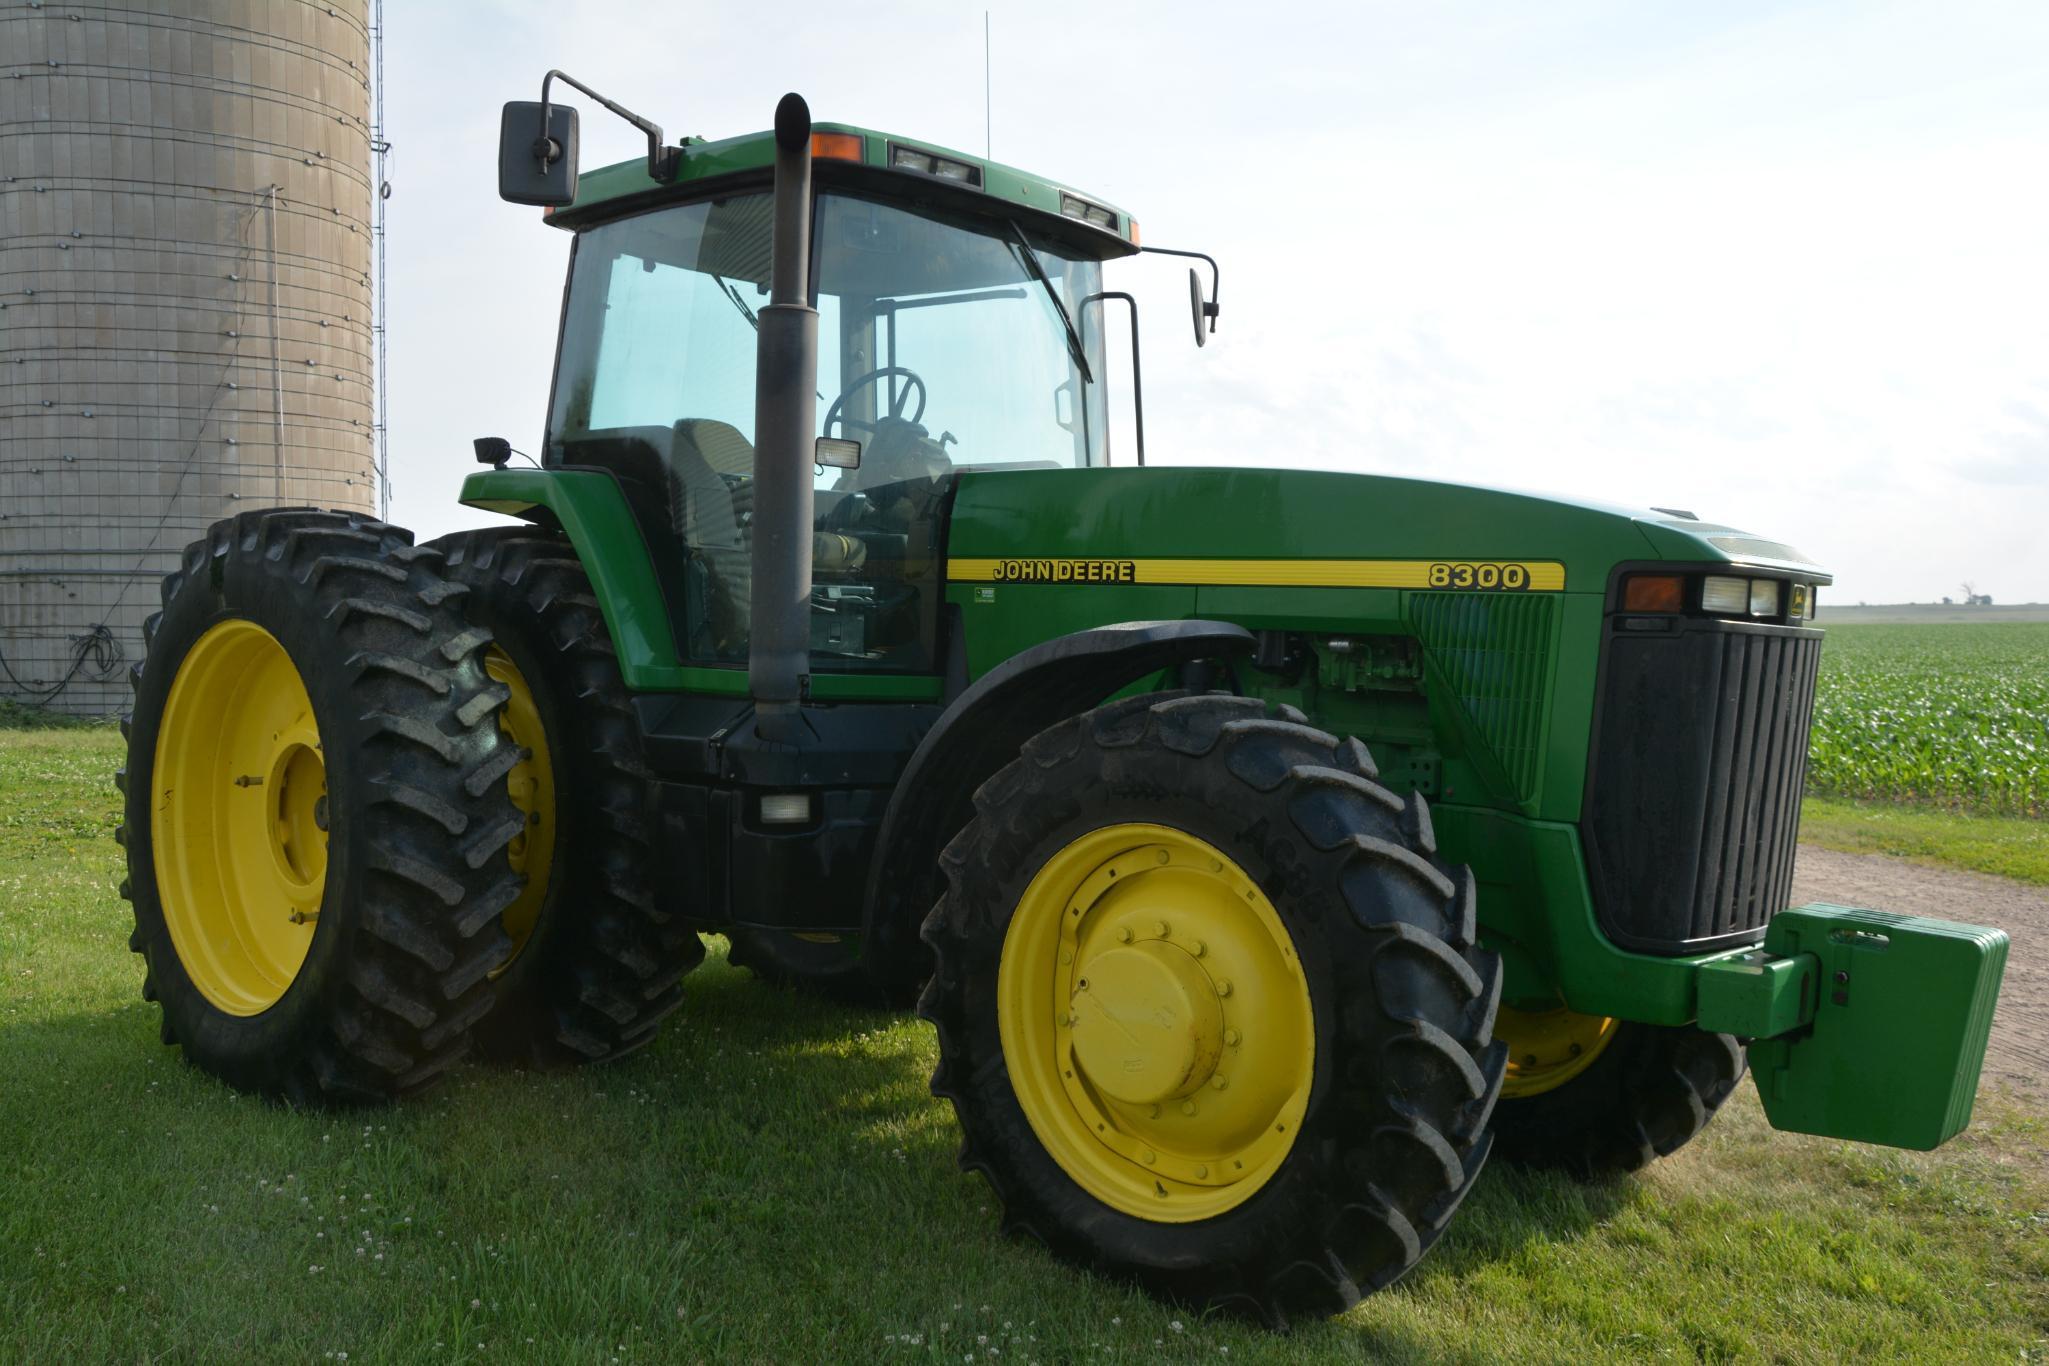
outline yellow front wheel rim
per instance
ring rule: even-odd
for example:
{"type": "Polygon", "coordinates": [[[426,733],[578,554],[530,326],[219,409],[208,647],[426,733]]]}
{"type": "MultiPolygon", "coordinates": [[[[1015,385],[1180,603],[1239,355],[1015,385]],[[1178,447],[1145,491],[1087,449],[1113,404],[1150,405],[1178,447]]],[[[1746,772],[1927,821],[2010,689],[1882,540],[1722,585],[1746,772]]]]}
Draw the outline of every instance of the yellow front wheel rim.
{"type": "Polygon", "coordinates": [[[1212,1218],[1245,1202],[1271,1179],[1292,1147],[1313,1079],[1315,1030],[1308,986],[1291,937],[1263,891],[1231,858],[1203,840],[1169,827],[1133,823],[1105,827],[1080,837],[1053,855],[1028,885],[1007,928],[998,969],[997,1010],[1004,1056],[1015,1092],[1036,1136],[1065,1172],[1096,1199],[1125,1213],[1162,1223],[1212,1218]]]}
{"type": "Polygon", "coordinates": [[[1561,1087],[1588,1069],[1612,1043],[1619,1029],[1619,1019],[1575,1013],[1562,1007],[1529,1012],[1502,1005],[1496,1018],[1495,1037],[1506,1045],[1509,1056],[1501,1096],[1512,1099],[1538,1095],[1561,1087]]]}
{"type": "Polygon", "coordinates": [[[325,757],[310,697],[296,666],[276,638],[251,620],[227,619],[204,631],[180,663],[161,716],[153,765],[151,836],[159,896],[173,948],[192,983],[211,1004],[229,1015],[256,1016],[276,1003],[296,979],[313,941],[325,891],[329,816],[325,757]]]}
{"type": "Polygon", "coordinates": [[[525,877],[526,883],[518,899],[503,913],[503,925],[514,946],[515,958],[530,940],[547,893],[555,843],[555,782],[546,734],[532,689],[505,651],[493,644],[485,655],[486,674],[509,689],[510,696],[500,715],[500,728],[510,741],[524,750],[524,757],[508,772],[508,794],[524,820],[524,830],[510,842],[506,851],[512,871],[525,877]]]}

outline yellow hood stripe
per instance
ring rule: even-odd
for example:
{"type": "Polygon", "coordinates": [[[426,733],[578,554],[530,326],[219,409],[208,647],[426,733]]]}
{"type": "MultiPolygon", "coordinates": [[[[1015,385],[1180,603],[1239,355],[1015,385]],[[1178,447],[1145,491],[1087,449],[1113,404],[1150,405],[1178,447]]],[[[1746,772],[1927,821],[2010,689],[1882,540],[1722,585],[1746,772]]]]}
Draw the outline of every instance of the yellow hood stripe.
{"type": "Polygon", "coordinates": [[[947,563],[948,578],[957,581],[1006,583],[1191,585],[1380,588],[1464,591],[1564,591],[1565,567],[1559,562],[1506,560],[1194,559],[1167,558],[1105,559],[1010,557],[1006,558],[952,558],[947,563]]]}

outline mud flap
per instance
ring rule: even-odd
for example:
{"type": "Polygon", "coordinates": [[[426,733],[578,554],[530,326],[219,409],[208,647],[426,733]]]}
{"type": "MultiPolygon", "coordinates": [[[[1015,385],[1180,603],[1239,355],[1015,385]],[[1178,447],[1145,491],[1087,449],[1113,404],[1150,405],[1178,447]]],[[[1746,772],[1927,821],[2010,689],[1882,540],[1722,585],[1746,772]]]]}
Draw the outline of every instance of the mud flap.
{"type": "Polygon", "coordinates": [[[1918,1150],[1932,1149],[1964,1129],[1970,1119],[2009,943],[2004,931],[1926,918],[1817,903],[1784,911],[1770,923],[1763,950],[1771,959],[1797,961],[1803,1024],[1775,1037],[1757,1039],[1750,1047],[1751,1070],[1771,1124],[1777,1129],[1918,1150]]]}

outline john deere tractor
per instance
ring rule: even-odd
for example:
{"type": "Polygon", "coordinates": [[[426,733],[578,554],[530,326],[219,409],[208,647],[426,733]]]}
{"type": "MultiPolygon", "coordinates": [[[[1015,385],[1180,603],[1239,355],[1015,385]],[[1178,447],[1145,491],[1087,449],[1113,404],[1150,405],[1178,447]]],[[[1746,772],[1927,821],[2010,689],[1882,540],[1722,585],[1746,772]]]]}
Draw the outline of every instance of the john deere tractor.
{"type": "MultiPolygon", "coordinates": [[[[1142,250],[1137,222],[1098,196],[942,146],[812,119],[790,95],[768,134],[684,142],[586,90],[648,134],[649,156],[577,177],[577,115],[549,96],[504,110],[500,188],[570,235],[571,255],[549,417],[531,468],[488,438],[462,501],[520,522],[428,542],[361,515],[279,508],[220,521],[165,582],[128,734],[125,889],[165,1040],[234,1086],[304,1105],[386,1101],[431,1083],[467,1052],[529,1065],[609,1060],[649,1041],[717,931],[738,963],[791,987],[918,1008],[938,1029],[937,1093],[1014,1232],[1170,1299],[1279,1321],[1334,1312],[1403,1274],[1441,1235],[1490,1154],[1595,1176],[1634,1169],[1696,1136],[1750,1067],[1772,1123],[1791,1130],[1925,1149],[1968,1121],[2006,947],[1999,931],[1789,900],[1827,574],[1788,545],[1669,509],[1620,508],[1413,479],[1249,468],[1151,468],[1112,445],[1105,310],[1138,307],[1104,272],[1142,250]]],[[[1217,326],[1215,268],[1189,276],[1197,342],[1217,326]]]]}

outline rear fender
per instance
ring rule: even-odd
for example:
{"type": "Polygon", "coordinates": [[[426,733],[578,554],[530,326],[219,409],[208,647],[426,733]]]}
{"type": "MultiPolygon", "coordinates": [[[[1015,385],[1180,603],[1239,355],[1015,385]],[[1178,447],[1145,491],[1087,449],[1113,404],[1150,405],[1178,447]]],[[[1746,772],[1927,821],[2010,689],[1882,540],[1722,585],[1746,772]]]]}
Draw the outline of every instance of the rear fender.
{"type": "Polygon", "coordinates": [[[1110,625],[1055,638],[1013,656],[972,684],[947,708],[913,754],[885,814],[869,876],[864,919],[865,951],[886,958],[926,952],[916,939],[919,926],[942,892],[938,855],[973,816],[973,793],[1039,732],[1169,668],[1204,661],[1225,661],[1251,654],[1256,640],[1244,627],[1214,621],[1180,620],[1110,625]]]}

